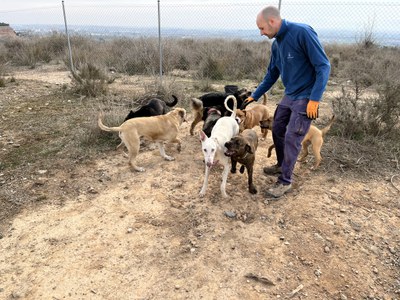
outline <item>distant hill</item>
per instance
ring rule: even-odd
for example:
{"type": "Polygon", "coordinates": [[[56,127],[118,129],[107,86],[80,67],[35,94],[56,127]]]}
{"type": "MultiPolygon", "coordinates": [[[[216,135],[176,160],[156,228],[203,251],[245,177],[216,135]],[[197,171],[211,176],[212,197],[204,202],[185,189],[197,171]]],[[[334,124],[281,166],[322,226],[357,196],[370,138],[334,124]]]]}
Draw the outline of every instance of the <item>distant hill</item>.
{"type": "Polygon", "coordinates": [[[11,38],[17,37],[16,32],[6,23],[0,22],[0,40],[3,40],[11,38]]]}

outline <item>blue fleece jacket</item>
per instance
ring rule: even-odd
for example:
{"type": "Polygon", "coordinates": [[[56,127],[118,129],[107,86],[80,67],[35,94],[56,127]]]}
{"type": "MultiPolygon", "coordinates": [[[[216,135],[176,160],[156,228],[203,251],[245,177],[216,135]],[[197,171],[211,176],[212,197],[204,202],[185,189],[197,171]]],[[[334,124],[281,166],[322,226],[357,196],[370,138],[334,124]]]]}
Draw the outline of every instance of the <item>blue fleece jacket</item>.
{"type": "Polygon", "coordinates": [[[270,89],[280,76],[285,87],[285,94],[294,100],[307,98],[316,101],[320,101],[328,81],[330,70],[330,64],[316,33],[310,25],[290,22],[282,19],[282,24],[280,29],[276,36],[271,48],[271,53],[270,62],[265,76],[263,80],[252,94],[252,97],[257,100],[266,92],[270,89]]]}

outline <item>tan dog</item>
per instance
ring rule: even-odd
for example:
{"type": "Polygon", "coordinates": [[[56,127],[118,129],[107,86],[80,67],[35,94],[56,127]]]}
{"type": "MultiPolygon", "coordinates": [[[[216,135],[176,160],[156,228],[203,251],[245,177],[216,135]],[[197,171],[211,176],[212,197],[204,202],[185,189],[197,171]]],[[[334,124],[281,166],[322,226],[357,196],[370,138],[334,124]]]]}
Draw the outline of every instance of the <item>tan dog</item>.
{"type": "MultiPolygon", "coordinates": [[[[260,126],[260,121],[269,119],[269,112],[266,106],[267,98],[266,94],[263,95],[263,100],[262,104],[255,104],[250,107],[243,110],[237,109],[237,115],[240,119],[239,127],[241,132],[246,129],[251,129],[256,126],[260,126]]],[[[262,136],[261,140],[265,140],[268,132],[268,128],[264,128],[261,127],[262,136]]]]}
{"type": "MultiPolygon", "coordinates": [[[[319,129],[315,126],[311,125],[309,130],[302,142],[302,150],[299,157],[298,161],[303,162],[309,153],[308,151],[308,147],[311,143],[313,153],[315,157],[315,163],[311,169],[315,169],[319,167],[322,158],[320,153],[323,142],[323,137],[329,130],[334,121],[335,117],[334,114],[331,119],[327,125],[323,129],[319,129]]],[[[268,119],[260,122],[260,127],[265,128],[272,130],[273,118],[271,117],[268,119]]],[[[267,157],[271,157],[271,151],[276,147],[273,143],[268,149],[268,153],[267,157]]]]}
{"type": "Polygon", "coordinates": [[[134,170],[142,172],[146,170],[145,169],[136,165],[134,161],[139,152],[140,146],[140,137],[157,142],[162,157],[167,160],[174,160],[173,157],[166,155],[163,144],[164,141],[178,144],[177,150],[181,151],[181,141],[177,137],[180,125],[185,121],[186,115],[186,110],[182,108],[175,108],[174,110],[164,115],[134,118],[126,121],[118,127],[107,127],[102,122],[103,113],[99,113],[98,120],[98,125],[102,130],[110,132],[118,132],[122,141],[128,149],[128,153],[129,163],[134,170]]]}

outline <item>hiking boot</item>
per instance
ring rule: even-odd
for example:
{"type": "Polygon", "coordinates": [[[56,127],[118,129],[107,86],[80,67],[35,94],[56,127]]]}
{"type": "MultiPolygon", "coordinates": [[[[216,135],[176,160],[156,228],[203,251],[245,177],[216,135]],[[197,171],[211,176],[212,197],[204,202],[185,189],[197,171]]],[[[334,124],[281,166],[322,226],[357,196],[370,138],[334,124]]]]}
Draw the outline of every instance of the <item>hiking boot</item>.
{"type": "Polygon", "coordinates": [[[276,163],[275,165],[268,167],[264,167],[263,170],[264,174],[269,175],[275,175],[280,174],[282,173],[281,166],[278,166],[276,163]]]}
{"type": "Polygon", "coordinates": [[[272,196],[275,198],[279,198],[285,194],[286,193],[292,190],[292,185],[290,184],[285,185],[279,182],[274,186],[266,191],[267,194],[272,196]]]}

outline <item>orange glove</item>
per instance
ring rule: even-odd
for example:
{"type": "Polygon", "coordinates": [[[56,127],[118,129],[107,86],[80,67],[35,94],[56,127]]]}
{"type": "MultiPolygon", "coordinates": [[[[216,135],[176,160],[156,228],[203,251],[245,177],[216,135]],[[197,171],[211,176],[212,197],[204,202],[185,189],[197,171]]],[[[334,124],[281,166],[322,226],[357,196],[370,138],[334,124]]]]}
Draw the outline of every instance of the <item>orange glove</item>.
{"type": "Polygon", "coordinates": [[[306,111],[307,115],[308,118],[314,120],[318,117],[318,111],[319,101],[309,100],[306,111]]]}
{"type": "Polygon", "coordinates": [[[246,98],[241,106],[241,109],[243,109],[249,104],[254,101],[256,100],[252,97],[247,97],[249,98],[246,98]]]}

